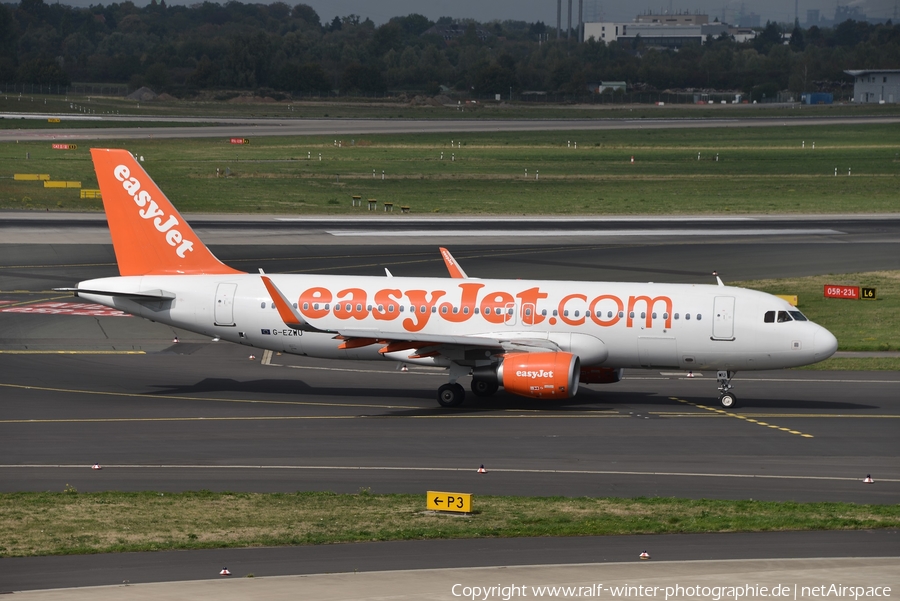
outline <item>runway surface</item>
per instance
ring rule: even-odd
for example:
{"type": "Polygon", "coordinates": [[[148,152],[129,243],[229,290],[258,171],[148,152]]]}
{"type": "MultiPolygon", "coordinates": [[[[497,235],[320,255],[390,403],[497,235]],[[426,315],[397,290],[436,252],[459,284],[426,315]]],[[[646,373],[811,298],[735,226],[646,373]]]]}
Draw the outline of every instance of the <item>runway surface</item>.
{"type": "MultiPolygon", "coordinates": [[[[110,123],[123,120],[136,121],[146,120],[149,127],[117,127],[81,129],[38,129],[0,130],[0,141],[73,140],[98,140],[121,139],[278,136],[425,133],[450,133],[512,131],[586,131],[640,129],[746,128],[751,127],[840,125],[845,124],[890,124],[900,122],[900,117],[774,117],[699,119],[554,119],[516,120],[486,119],[482,120],[432,119],[427,120],[401,119],[214,119],[218,123],[228,123],[224,125],[153,127],[153,123],[159,121],[160,117],[121,116],[117,118],[106,118],[110,123]]],[[[166,121],[178,123],[179,118],[162,118],[166,121]]]]}
{"type": "MultiPolygon", "coordinates": [[[[113,252],[108,244],[15,243],[3,235],[0,260],[0,490],[62,490],[67,482],[80,490],[226,490],[271,491],[322,490],[420,493],[441,488],[484,494],[634,496],[896,503],[900,497],[900,374],[892,372],[827,372],[793,371],[742,373],[734,381],[742,406],[730,412],[716,411],[714,375],[632,370],[619,384],[584,387],[576,399],[552,405],[500,393],[489,401],[471,398],[460,411],[440,410],[433,398],[443,376],[425,368],[400,374],[393,363],[339,363],[273,354],[210,340],[136,318],[111,315],[49,289],[116,273],[113,252]],[[870,472],[876,483],[861,483],[870,472]],[[474,472],[483,463],[488,474],[474,472]]],[[[470,276],[706,282],[715,268],[728,280],[900,268],[897,219],[769,220],[764,226],[790,232],[732,238],[660,235],[662,229],[696,228],[698,223],[644,220],[638,225],[657,234],[628,240],[573,236],[563,242],[536,244],[521,238],[491,247],[469,238],[450,246],[470,276]],[[797,230],[828,229],[839,233],[793,233],[797,230]]],[[[259,244],[260,222],[208,222],[206,232],[228,231],[230,244],[212,246],[219,257],[239,269],[376,275],[388,266],[395,275],[445,276],[436,234],[429,243],[384,244],[373,227],[354,245],[309,243],[310,231],[328,241],[323,225],[299,230],[273,230],[284,244],[259,244]]],[[[59,224],[0,221],[0,228],[43,229],[47,240],[65,240],[71,232],[59,224]]],[[[84,558],[102,574],[119,576],[114,558],[84,558]]],[[[881,555],[896,555],[900,547],[890,536],[872,547],[881,555]]],[[[544,539],[521,562],[541,562],[544,539]]],[[[279,573],[296,573],[298,563],[285,559],[279,573]]],[[[180,555],[158,554],[169,566],[183,563],[180,555]]],[[[336,558],[322,570],[339,571],[349,565],[336,558]]],[[[47,567],[21,571],[25,581],[47,567]]],[[[514,548],[528,548],[528,541],[506,541],[514,548]]],[[[384,551],[351,550],[373,558],[384,551]]],[[[522,222],[503,227],[535,227],[522,222]]]]}

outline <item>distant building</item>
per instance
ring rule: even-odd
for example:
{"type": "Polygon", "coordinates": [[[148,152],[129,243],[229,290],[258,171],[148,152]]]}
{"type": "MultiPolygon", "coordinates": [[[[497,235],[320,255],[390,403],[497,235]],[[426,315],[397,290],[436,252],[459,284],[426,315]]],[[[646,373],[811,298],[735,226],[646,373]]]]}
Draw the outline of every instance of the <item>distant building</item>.
{"type": "Polygon", "coordinates": [[[817,26],[820,24],[820,9],[808,9],[807,12],[806,23],[806,27],[817,26]]]}
{"type": "Polygon", "coordinates": [[[597,94],[602,94],[608,90],[611,92],[626,92],[627,84],[623,81],[602,81],[604,82],[588,84],[587,87],[588,91],[597,94]]]}
{"type": "Polygon", "coordinates": [[[636,23],[659,23],[667,25],[701,25],[709,23],[708,15],[704,14],[691,14],[687,13],[671,14],[657,14],[650,13],[639,15],[635,20],[636,23]]]}
{"type": "Polygon", "coordinates": [[[744,28],[759,28],[761,25],[761,16],[752,12],[748,14],[740,14],[738,22],[738,26],[744,28]]]}
{"type": "Polygon", "coordinates": [[[880,70],[872,70],[849,70],[843,71],[854,78],[854,87],[853,102],[858,103],[900,103],[900,69],[880,70]]]}
{"type": "MultiPolygon", "coordinates": [[[[584,40],[593,39],[608,43],[614,41],[621,42],[633,42],[638,39],[647,47],[678,48],[688,44],[701,44],[710,36],[715,38],[724,33],[732,34],[727,24],[719,23],[672,24],[646,20],[628,23],[614,22],[602,22],[584,23],[584,40]]],[[[676,15],[676,17],[708,21],[707,15],[676,15]]],[[[660,15],[642,15],[644,19],[655,18],[660,15]]]]}

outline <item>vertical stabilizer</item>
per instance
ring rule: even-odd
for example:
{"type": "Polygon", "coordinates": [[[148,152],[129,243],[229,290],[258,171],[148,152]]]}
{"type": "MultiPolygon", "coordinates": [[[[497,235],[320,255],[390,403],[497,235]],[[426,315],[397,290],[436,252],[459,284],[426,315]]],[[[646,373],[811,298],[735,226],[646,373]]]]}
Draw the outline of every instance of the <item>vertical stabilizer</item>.
{"type": "Polygon", "coordinates": [[[243,273],[221,263],[200,240],[167,198],[128,151],[119,149],[90,149],[111,234],[119,269],[121,276],[177,274],[230,274],[243,273]]]}

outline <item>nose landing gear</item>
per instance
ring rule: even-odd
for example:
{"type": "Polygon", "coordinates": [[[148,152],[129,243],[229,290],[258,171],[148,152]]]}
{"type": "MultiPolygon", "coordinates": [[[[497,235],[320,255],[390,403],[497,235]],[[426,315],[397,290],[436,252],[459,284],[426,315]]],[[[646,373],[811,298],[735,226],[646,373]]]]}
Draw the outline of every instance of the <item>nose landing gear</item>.
{"type": "Polygon", "coordinates": [[[730,382],[735,374],[733,371],[717,371],[717,379],[719,394],[718,400],[722,407],[728,409],[732,409],[736,407],[737,403],[737,397],[731,392],[732,386],[730,382]]]}

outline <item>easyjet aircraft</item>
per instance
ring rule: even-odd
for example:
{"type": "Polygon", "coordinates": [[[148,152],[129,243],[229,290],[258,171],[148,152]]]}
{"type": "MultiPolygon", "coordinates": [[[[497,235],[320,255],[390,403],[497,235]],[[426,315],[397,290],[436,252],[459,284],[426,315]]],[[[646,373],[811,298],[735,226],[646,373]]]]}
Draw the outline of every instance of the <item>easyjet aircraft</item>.
{"type": "Polygon", "coordinates": [[[552,400],[574,397],[580,384],[611,383],[621,380],[623,368],[654,368],[688,370],[716,370],[721,406],[736,406],[730,381],[737,370],[765,370],[807,365],[830,357],[838,347],[835,337],[780,298],[757,291],[719,285],[469,279],[445,249],[441,249],[452,278],[366,277],[357,276],[249,274],[230,268],[214,257],[130,153],[124,150],[91,149],[121,276],[84,281],[72,290],[80,297],[158,322],[245,345],[287,353],[335,359],[384,360],[448,368],[448,382],[437,390],[438,403],[446,408],[460,405],[466,396],[460,380],[471,376],[471,391],[478,396],[493,395],[501,386],[515,395],[552,400]]]}

